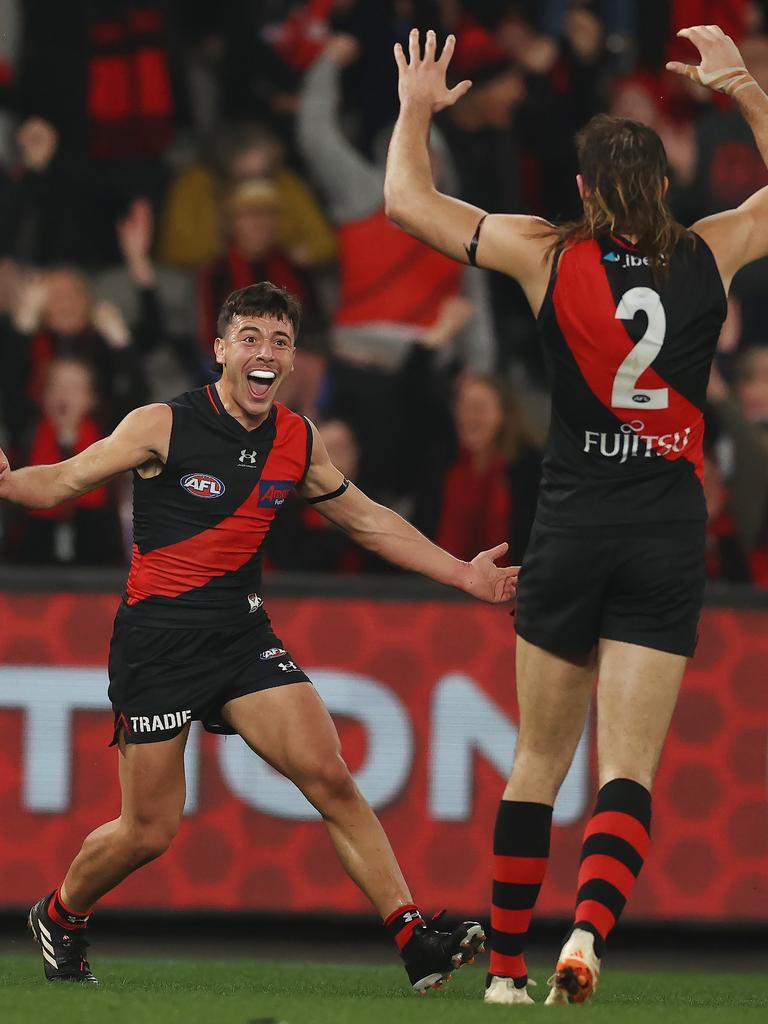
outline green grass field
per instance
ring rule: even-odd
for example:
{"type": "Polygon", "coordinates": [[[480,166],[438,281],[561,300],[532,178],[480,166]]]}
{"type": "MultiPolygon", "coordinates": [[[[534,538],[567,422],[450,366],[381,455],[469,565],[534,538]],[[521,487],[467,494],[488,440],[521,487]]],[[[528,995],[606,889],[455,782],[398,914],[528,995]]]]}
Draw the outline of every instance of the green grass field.
{"type": "MultiPolygon", "coordinates": [[[[768,975],[662,972],[605,972],[599,995],[588,1008],[486,1007],[480,1001],[485,965],[462,969],[442,992],[419,998],[406,989],[404,972],[396,965],[383,967],[232,961],[152,960],[99,957],[95,966],[102,985],[98,990],[44,983],[39,959],[28,956],[4,956],[0,958],[0,1020],[5,1024],[204,1024],[267,1024],[267,1020],[296,1024],[432,1024],[470,1024],[474,1021],[502,1021],[509,1013],[529,1019],[539,1013],[588,1014],[590,1021],[634,1022],[718,1021],[765,1021],[768,1004],[768,975]]],[[[534,972],[540,983],[533,996],[543,1000],[545,972],[534,972]]]]}

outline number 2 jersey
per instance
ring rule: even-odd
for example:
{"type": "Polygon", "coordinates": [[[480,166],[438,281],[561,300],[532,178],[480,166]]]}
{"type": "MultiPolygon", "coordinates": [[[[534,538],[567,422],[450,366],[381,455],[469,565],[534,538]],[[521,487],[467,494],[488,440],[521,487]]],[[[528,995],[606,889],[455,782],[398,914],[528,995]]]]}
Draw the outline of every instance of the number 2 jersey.
{"type": "Polygon", "coordinates": [[[312,447],[310,423],[277,402],[259,428],[248,432],[225,409],[214,385],[183,394],[169,402],[173,417],[168,457],[160,475],[145,479],[134,473],[134,548],[121,614],[136,622],[190,627],[237,626],[251,616],[264,618],[261,596],[261,547],[275,516],[291,490],[301,482],[308,471],[312,447]]]}
{"type": "Polygon", "coordinates": [[[654,274],[648,262],[627,239],[607,235],[577,243],[556,255],[549,286],[537,321],[551,383],[552,411],[536,519],[548,525],[577,526],[703,520],[706,514],[702,484],[703,464],[704,405],[712,358],[728,305],[712,251],[699,236],[678,242],[666,267],[654,274]]]}

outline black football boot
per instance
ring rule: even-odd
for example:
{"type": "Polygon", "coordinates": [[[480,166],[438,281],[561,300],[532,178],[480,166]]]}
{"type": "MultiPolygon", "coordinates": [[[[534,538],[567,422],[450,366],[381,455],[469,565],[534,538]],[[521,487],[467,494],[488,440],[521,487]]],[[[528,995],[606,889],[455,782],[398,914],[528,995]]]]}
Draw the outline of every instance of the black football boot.
{"type": "Polygon", "coordinates": [[[41,946],[45,976],[49,982],[72,982],[98,985],[98,981],[92,973],[86,956],[87,942],[84,935],[85,928],[65,929],[50,918],[48,911],[49,902],[54,894],[52,893],[42,899],[31,908],[28,918],[28,925],[34,938],[41,946]]]}
{"type": "Polygon", "coordinates": [[[434,924],[442,914],[438,916],[431,922],[418,925],[400,953],[413,990],[423,995],[430,989],[439,988],[449,979],[453,971],[464,965],[473,963],[477,953],[484,951],[485,933],[479,922],[464,922],[451,932],[438,931],[434,924]]]}

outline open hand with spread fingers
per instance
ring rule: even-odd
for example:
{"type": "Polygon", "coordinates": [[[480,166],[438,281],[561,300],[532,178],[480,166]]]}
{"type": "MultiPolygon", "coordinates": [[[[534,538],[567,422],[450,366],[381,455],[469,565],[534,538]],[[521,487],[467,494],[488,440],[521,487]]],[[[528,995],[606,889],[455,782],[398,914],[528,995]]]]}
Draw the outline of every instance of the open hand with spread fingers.
{"type": "Polygon", "coordinates": [[[399,74],[399,100],[404,105],[409,102],[422,102],[430,107],[432,114],[452,105],[468,91],[472,83],[466,79],[449,89],[446,84],[446,74],[456,43],[454,35],[448,35],[440,57],[436,57],[436,33],[430,29],[426,34],[423,59],[421,53],[419,30],[414,28],[409,35],[409,56],[407,60],[400,42],[395,45],[394,52],[399,74]]]}
{"type": "Polygon", "coordinates": [[[674,61],[666,63],[667,70],[683,75],[704,86],[732,97],[743,89],[757,84],[752,76],[747,70],[740,52],[733,40],[716,25],[686,27],[676,34],[687,39],[698,49],[701,57],[701,64],[692,65],[674,61]]]}
{"type": "Polygon", "coordinates": [[[513,600],[516,595],[519,566],[507,567],[500,567],[495,564],[496,560],[502,557],[508,551],[508,544],[505,542],[487,551],[480,552],[471,562],[467,563],[468,573],[462,587],[466,592],[479,599],[491,603],[505,603],[513,600]]]}

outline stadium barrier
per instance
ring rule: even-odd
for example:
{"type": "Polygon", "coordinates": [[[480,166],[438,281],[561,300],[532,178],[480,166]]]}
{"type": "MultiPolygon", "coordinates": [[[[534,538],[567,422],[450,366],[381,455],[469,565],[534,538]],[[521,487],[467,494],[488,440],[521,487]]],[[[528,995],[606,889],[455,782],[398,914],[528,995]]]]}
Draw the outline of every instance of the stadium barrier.
{"type": "MultiPolygon", "coordinates": [[[[486,607],[439,588],[395,578],[357,581],[304,577],[270,577],[266,602],[277,633],[314,681],[339,725],[346,758],[361,788],[379,814],[420,903],[462,913],[485,913],[489,894],[491,836],[496,807],[515,747],[517,712],[514,689],[514,621],[504,609],[486,607]]],[[[3,572],[0,576],[0,909],[22,907],[54,886],[88,830],[118,814],[119,805],[105,664],[121,578],[112,574],[3,572]]],[[[768,916],[768,601],[750,591],[712,592],[702,622],[699,647],[688,672],[656,784],[652,853],[628,915],[638,920],[760,921],[768,916]]],[[[370,913],[370,908],[340,868],[318,816],[294,787],[251,754],[239,738],[207,735],[195,724],[186,753],[188,788],[185,822],[170,852],[129,880],[103,902],[112,908],[370,913]]],[[[595,795],[595,729],[591,718],[557,802],[551,864],[539,904],[542,916],[566,917],[572,906],[581,834],[595,795]]]]}

